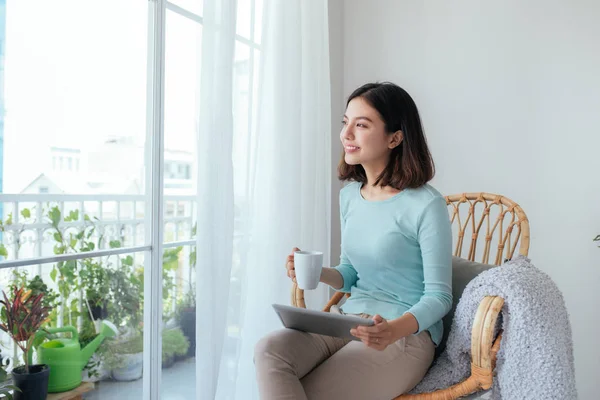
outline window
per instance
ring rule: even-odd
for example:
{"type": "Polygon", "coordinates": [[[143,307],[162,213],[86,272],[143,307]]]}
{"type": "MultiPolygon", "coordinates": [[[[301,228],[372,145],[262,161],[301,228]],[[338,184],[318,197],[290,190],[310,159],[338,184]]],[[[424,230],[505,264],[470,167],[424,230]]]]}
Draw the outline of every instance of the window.
{"type": "MultiPolygon", "coordinates": [[[[148,29],[148,13],[155,2],[110,0],[97,3],[67,0],[8,0],[10,12],[0,15],[0,32],[7,32],[0,44],[7,51],[0,59],[0,70],[4,70],[4,96],[0,96],[0,109],[10,110],[4,121],[5,151],[0,154],[4,164],[19,167],[4,169],[4,184],[0,193],[0,219],[4,223],[0,249],[7,254],[0,269],[0,286],[6,289],[12,284],[34,285],[36,276],[47,285],[51,325],[72,325],[77,329],[82,340],[87,341],[95,334],[93,319],[107,319],[119,327],[121,339],[126,339],[125,330],[132,332],[130,347],[136,356],[118,357],[118,352],[103,345],[97,351],[97,356],[103,355],[108,363],[104,367],[86,368],[84,373],[89,375],[112,376],[122,362],[141,374],[141,364],[130,360],[140,356],[149,356],[149,345],[143,343],[143,312],[151,303],[142,304],[140,292],[146,268],[153,260],[152,243],[147,241],[153,201],[146,187],[151,171],[145,164],[147,139],[148,29]],[[110,148],[103,142],[111,136],[135,138],[133,142],[117,143],[110,148]],[[74,176],[66,173],[80,170],[80,159],[89,161],[90,169],[74,176]],[[44,262],[50,258],[76,256],[76,260],[44,262]],[[81,281],[86,289],[75,289],[81,281]],[[87,249],[93,251],[92,256],[84,254],[87,249]],[[123,254],[110,253],[122,248],[123,254]],[[30,260],[40,257],[42,262],[30,260]]],[[[95,386],[94,399],[142,399],[141,381],[115,384],[103,378],[95,386]]],[[[22,362],[21,355],[4,333],[0,333],[0,350],[4,358],[16,356],[15,362],[22,362]]],[[[175,259],[183,261],[190,251],[188,246],[178,252],[175,259]]],[[[117,372],[117,379],[128,378],[117,372]]]]}
{"type": "MultiPolygon", "coordinates": [[[[194,348],[182,346],[189,339],[195,341],[195,323],[180,323],[180,331],[165,329],[185,313],[184,305],[195,307],[190,295],[194,284],[195,220],[196,181],[192,178],[197,151],[196,139],[199,82],[202,63],[202,0],[175,0],[167,3],[164,36],[150,23],[158,2],[110,0],[97,3],[67,0],[14,0],[5,22],[6,41],[4,106],[12,111],[5,121],[4,165],[20,165],[20,169],[5,169],[0,196],[0,219],[18,221],[6,227],[0,239],[8,255],[0,270],[0,286],[7,287],[13,283],[31,284],[37,275],[48,286],[52,325],[73,325],[85,341],[95,334],[94,320],[106,319],[117,324],[131,354],[103,344],[96,353],[103,361],[102,366],[87,365],[84,374],[99,376],[93,399],[160,397],[155,385],[160,369],[141,369],[140,356],[149,364],[163,357],[163,367],[180,368],[162,377],[163,385],[174,398],[194,398],[195,385],[178,383],[195,381],[194,348]],[[154,116],[147,107],[162,93],[155,88],[155,64],[164,58],[164,144],[160,149],[159,130],[148,130],[154,116]],[[143,296],[140,290],[162,280],[163,296],[143,296]],[[161,193],[152,190],[159,182],[152,168],[162,168],[165,182],[161,193]],[[13,200],[26,187],[35,192],[36,179],[43,174],[49,181],[37,181],[38,193],[13,200]],[[164,37],[164,54],[147,51],[164,37]],[[163,152],[164,165],[151,164],[157,150],[163,152]],[[163,350],[150,331],[162,336],[163,350]],[[32,150],[30,158],[25,158],[23,148],[32,150]],[[163,223],[155,232],[150,231],[156,222],[163,223]],[[107,376],[134,382],[115,382],[107,376]],[[124,377],[124,369],[136,374],[124,377]],[[180,355],[169,349],[179,346],[180,355]],[[190,357],[184,362],[175,362],[181,357],[190,357]],[[163,216],[157,212],[162,201],[163,216]],[[77,171],[77,175],[58,172],[77,171]]],[[[246,192],[246,143],[255,119],[255,103],[261,45],[262,0],[237,0],[238,15],[234,71],[235,195],[246,192]]],[[[22,356],[0,333],[1,354],[22,356]]],[[[229,328],[234,346],[238,329],[234,322],[229,328]]]]}

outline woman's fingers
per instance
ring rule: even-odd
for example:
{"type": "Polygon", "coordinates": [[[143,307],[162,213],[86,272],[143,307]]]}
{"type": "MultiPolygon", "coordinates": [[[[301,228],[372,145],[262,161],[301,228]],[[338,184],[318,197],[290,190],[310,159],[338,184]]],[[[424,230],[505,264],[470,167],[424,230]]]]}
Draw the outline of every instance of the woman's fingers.
{"type": "Polygon", "coordinates": [[[370,326],[362,326],[358,328],[359,331],[373,333],[378,333],[387,330],[387,326],[383,326],[383,324],[380,324],[382,323],[370,326]]]}
{"type": "Polygon", "coordinates": [[[379,339],[385,338],[389,335],[384,332],[380,333],[377,333],[365,332],[355,329],[351,329],[350,333],[354,336],[358,338],[366,340],[379,339]]]}
{"type": "Polygon", "coordinates": [[[389,345],[390,341],[389,335],[386,335],[385,332],[380,334],[374,334],[362,333],[355,329],[351,329],[351,334],[361,340],[365,345],[369,347],[380,351],[384,350],[389,345]]]}
{"type": "Polygon", "coordinates": [[[288,255],[286,260],[286,264],[287,276],[292,279],[293,282],[296,283],[295,269],[294,266],[294,253],[295,251],[299,251],[300,249],[296,247],[294,247],[291,254],[288,255]]]}
{"type": "Polygon", "coordinates": [[[295,271],[294,264],[289,262],[286,265],[286,270],[288,271],[288,275],[290,271],[295,271]]]}
{"type": "Polygon", "coordinates": [[[286,273],[289,278],[292,279],[293,282],[296,283],[296,276],[293,264],[290,266],[289,264],[285,266],[287,270],[286,273]]]}

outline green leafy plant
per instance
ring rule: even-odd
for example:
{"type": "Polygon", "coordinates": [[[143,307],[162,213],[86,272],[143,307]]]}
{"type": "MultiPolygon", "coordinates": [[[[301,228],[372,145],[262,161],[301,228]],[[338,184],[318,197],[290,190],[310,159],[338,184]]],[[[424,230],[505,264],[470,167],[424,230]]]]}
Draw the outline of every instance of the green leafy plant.
{"type": "Polygon", "coordinates": [[[100,347],[97,353],[102,361],[106,369],[111,370],[124,367],[126,362],[125,355],[143,353],[143,337],[140,331],[134,335],[124,340],[113,340],[105,341],[100,347]]]}
{"type": "Polygon", "coordinates": [[[4,359],[0,353],[0,394],[0,398],[8,400],[12,400],[13,398],[11,391],[20,391],[20,389],[14,385],[10,379],[8,374],[5,368],[8,367],[9,362],[8,359],[4,359]]]}
{"type": "Polygon", "coordinates": [[[139,329],[142,320],[141,303],[142,294],[140,290],[140,286],[137,277],[131,273],[131,269],[120,269],[118,270],[110,270],[109,276],[110,289],[111,297],[109,314],[111,319],[115,321],[121,321],[121,324],[125,324],[134,328],[139,329]]]}
{"type": "Polygon", "coordinates": [[[189,341],[184,335],[181,329],[177,328],[172,329],[164,330],[162,334],[162,357],[164,361],[172,357],[177,356],[184,356],[187,352],[190,345],[189,341]]]}
{"type": "Polygon", "coordinates": [[[110,277],[109,271],[102,262],[94,259],[86,259],[81,261],[81,267],[79,273],[81,280],[81,285],[84,291],[86,300],[93,313],[95,318],[101,318],[100,314],[107,309],[110,292],[110,277]]]}
{"type": "MultiPolygon", "coordinates": [[[[8,214],[5,221],[0,220],[0,232],[7,232],[9,227],[14,226],[15,228],[11,232],[12,241],[6,243],[13,245],[15,254],[18,254],[21,244],[21,235],[25,229],[25,223],[32,222],[33,218],[31,216],[31,210],[26,208],[21,210],[20,215],[23,223],[15,224],[13,220],[13,216],[12,212],[8,214]]],[[[0,256],[4,257],[8,257],[8,251],[4,243],[0,243],[0,256]]]]}
{"type": "Polygon", "coordinates": [[[121,343],[119,346],[120,352],[123,354],[135,354],[143,352],[143,336],[140,334],[134,336],[126,341],[121,343]]]}
{"type": "Polygon", "coordinates": [[[25,372],[29,374],[29,364],[27,355],[33,344],[35,334],[42,326],[46,321],[50,308],[43,306],[43,292],[34,297],[31,291],[26,291],[22,288],[15,288],[11,300],[3,290],[4,299],[0,300],[0,304],[3,306],[2,313],[3,320],[7,322],[0,324],[0,329],[7,333],[22,351],[25,364],[25,372]]]}
{"type": "Polygon", "coordinates": [[[183,248],[181,246],[176,248],[166,249],[163,253],[163,270],[162,274],[163,282],[163,319],[166,320],[170,319],[173,315],[171,307],[177,295],[175,281],[172,276],[172,273],[178,269],[179,265],[179,256],[183,248]]]}
{"type": "MultiPolygon", "coordinates": [[[[57,289],[51,290],[38,275],[29,280],[25,272],[14,274],[11,289],[21,287],[30,292],[32,297],[43,293],[42,307],[51,308],[49,325],[74,325],[81,316],[80,337],[94,337],[94,319],[108,318],[119,327],[129,327],[139,334],[142,332],[144,284],[143,266],[136,265],[133,255],[90,258],[77,261],[73,260],[56,263],[49,274],[57,289]],[[101,311],[98,318],[91,310],[101,311]],[[82,304],[79,294],[81,290],[84,295],[82,304]]],[[[0,231],[7,230],[15,243],[0,244],[0,256],[8,256],[9,250],[18,253],[19,249],[18,237],[24,226],[34,220],[36,215],[43,216],[48,226],[45,231],[54,242],[53,251],[56,255],[82,253],[106,247],[120,248],[125,238],[107,240],[98,225],[98,218],[91,218],[78,210],[62,211],[59,205],[48,204],[38,213],[32,213],[30,209],[22,209],[18,221],[19,232],[10,213],[4,222],[0,221],[0,231]]],[[[180,309],[182,301],[189,307],[195,305],[195,291],[190,281],[188,290],[180,291],[175,282],[183,279],[174,276],[179,267],[181,257],[182,247],[165,250],[163,254],[163,317],[169,320],[173,315],[173,303],[177,303],[176,312],[180,309]]],[[[192,247],[189,259],[190,265],[190,277],[196,262],[196,248],[192,247]]],[[[111,358],[111,351],[104,351],[106,357],[111,358]]],[[[196,233],[196,224],[192,229],[192,238],[196,233]]],[[[102,345],[99,350],[107,347],[102,345]]],[[[120,348],[115,355],[121,352],[120,348]]]]}
{"type": "MultiPolygon", "coordinates": [[[[104,258],[95,258],[83,259],[78,262],[74,261],[58,262],[50,274],[51,279],[57,284],[61,298],[66,302],[61,317],[64,324],[66,318],[71,326],[76,318],[82,316],[85,325],[92,325],[93,319],[101,319],[110,316],[111,321],[118,326],[128,325],[137,326],[141,322],[140,291],[140,285],[134,273],[133,256],[127,256],[119,260],[121,265],[115,268],[114,263],[116,256],[111,256],[104,258]],[[89,313],[80,309],[79,299],[71,296],[79,290],[83,290],[85,299],[84,306],[89,309],[89,313]],[[64,315],[65,311],[69,314],[64,315]]],[[[96,223],[99,219],[83,215],[83,227],[77,232],[65,233],[61,226],[62,214],[59,208],[55,206],[50,208],[46,216],[51,227],[50,232],[55,242],[54,254],[81,253],[91,251],[102,247],[105,242],[102,234],[96,236],[97,228],[96,223]]],[[[81,221],[79,210],[72,210],[63,216],[65,222],[81,221]]],[[[110,248],[121,248],[121,240],[110,240],[108,244],[110,248]]]]}
{"type": "MultiPolygon", "coordinates": [[[[63,216],[58,206],[54,206],[49,208],[45,216],[47,221],[50,225],[49,233],[55,242],[53,250],[56,255],[89,251],[95,249],[95,244],[89,241],[94,232],[95,228],[90,218],[86,215],[84,217],[83,227],[77,232],[71,232],[67,234],[61,227],[62,219],[65,222],[72,222],[79,221],[80,217],[78,210],[72,210],[67,214],[63,216]]],[[[83,313],[80,310],[78,299],[74,299],[70,298],[72,294],[77,292],[81,287],[78,270],[78,262],[73,260],[59,262],[55,265],[50,273],[50,277],[57,285],[61,300],[62,305],[60,319],[62,324],[65,325],[65,317],[68,320],[66,324],[72,325],[75,320],[83,313]]]]}
{"type": "MultiPolygon", "coordinates": [[[[177,313],[180,314],[183,309],[195,307],[196,305],[196,290],[195,283],[193,279],[193,273],[194,275],[197,259],[197,250],[195,245],[191,249],[189,256],[189,266],[190,266],[188,279],[184,281],[187,287],[183,294],[178,298],[177,303],[177,313]]],[[[197,226],[195,223],[191,232],[191,236],[193,239],[196,235],[197,230],[197,226]]]]}
{"type": "MultiPolygon", "coordinates": [[[[84,368],[87,372],[88,377],[93,378],[99,378],[100,376],[100,369],[102,366],[102,360],[95,357],[91,357],[88,361],[84,368]]],[[[97,350],[95,354],[99,354],[97,350]]]]}
{"type": "Polygon", "coordinates": [[[14,293],[15,289],[22,287],[31,291],[32,296],[36,296],[40,294],[43,294],[42,306],[51,308],[57,305],[56,302],[59,296],[53,289],[48,287],[42,280],[39,275],[35,275],[32,279],[28,279],[28,275],[26,271],[19,271],[15,268],[12,272],[12,276],[10,288],[10,291],[14,293]]]}

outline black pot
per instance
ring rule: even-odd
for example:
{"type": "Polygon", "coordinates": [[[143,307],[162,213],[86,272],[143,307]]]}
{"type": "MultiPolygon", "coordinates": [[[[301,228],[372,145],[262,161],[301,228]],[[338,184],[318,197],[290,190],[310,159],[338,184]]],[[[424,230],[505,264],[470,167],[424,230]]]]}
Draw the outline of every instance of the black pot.
{"type": "Polygon", "coordinates": [[[177,362],[182,361],[189,357],[187,353],[183,355],[178,355],[177,353],[174,357],[174,361],[177,362]]]}
{"type": "Polygon", "coordinates": [[[96,320],[102,320],[107,318],[108,316],[107,303],[108,302],[104,301],[103,302],[97,305],[91,306],[90,307],[92,315],[95,321],[96,320]]]}
{"type": "Polygon", "coordinates": [[[165,358],[163,358],[162,363],[162,368],[164,369],[169,368],[173,366],[175,362],[175,357],[173,356],[169,356],[165,358]]]}
{"type": "Polygon", "coordinates": [[[190,344],[187,354],[188,357],[195,357],[196,341],[196,307],[184,308],[181,313],[181,317],[180,326],[183,333],[187,338],[190,344]]]}
{"type": "Polygon", "coordinates": [[[20,392],[15,390],[14,396],[14,400],[44,400],[47,398],[48,388],[48,382],[50,370],[49,366],[45,364],[38,364],[29,367],[29,373],[25,373],[25,366],[20,366],[13,369],[12,374],[14,384],[22,391],[20,392]]]}

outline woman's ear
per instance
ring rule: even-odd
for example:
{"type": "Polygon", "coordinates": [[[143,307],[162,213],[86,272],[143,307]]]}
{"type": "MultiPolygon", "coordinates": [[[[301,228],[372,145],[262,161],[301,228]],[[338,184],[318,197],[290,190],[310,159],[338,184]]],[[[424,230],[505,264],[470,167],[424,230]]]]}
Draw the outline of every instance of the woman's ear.
{"type": "Polygon", "coordinates": [[[389,149],[393,149],[399,145],[400,145],[403,140],[403,133],[400,129],[393,134],[391,136],[389,144],[389,149]]]}

